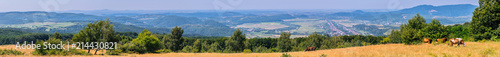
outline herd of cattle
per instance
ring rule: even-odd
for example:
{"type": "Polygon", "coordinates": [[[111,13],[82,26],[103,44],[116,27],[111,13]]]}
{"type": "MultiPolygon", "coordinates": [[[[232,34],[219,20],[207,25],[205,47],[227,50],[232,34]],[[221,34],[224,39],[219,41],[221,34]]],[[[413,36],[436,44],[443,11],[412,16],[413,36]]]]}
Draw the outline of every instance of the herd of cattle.
{"type": "MultiPolygon", "coordinates": [[[[449,41],[449,45],[452,46],[456,44],[457,44],[457,46],[463,45],[464,47],[465,45],[464,41],[460,38],[453,38],[449,39],[445,38],[440,38],[442,39],[436,39],[438,43],[444,43],[448,40],[449,41]]],[[[432,40],[428,38],[424,38],[423,41],[425,43],[432,44],[432,40]]]]}

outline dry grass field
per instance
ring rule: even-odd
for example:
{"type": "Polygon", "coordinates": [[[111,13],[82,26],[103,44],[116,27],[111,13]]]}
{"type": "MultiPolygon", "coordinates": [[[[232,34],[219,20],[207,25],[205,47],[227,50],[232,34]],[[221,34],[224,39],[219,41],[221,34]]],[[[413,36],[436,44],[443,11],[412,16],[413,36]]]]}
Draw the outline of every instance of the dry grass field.
{"type": "MultiPolygon", "coordinates": [[[[466,42],[466,47],[451,47],[445,44],[429,44],[413,45],[393,44],[389,44],[375,45],[356,47],[343,48],[311,51],[306,52],[302,51],[294,52],[286,52],[293,57],[318,57],[323,54],[329,57],[484,57],[482,56],[489,57],[500,57],[500,42],[486,42],[482,43],[478,42],[466,42]]],[[[83,56],[77,55],[79,56],[70,56],[73,57],[279,57],[284,53],[149,53],[147,54],[124,54],[116,56],[117,55],[101,55],[83,56]]],[[[34,50],[19,50],[27,53],[24,55],[20,55],[16,56],[12,55],[1,55],[1,57],[32,57],[29,52],[34,50]]],[[[15,47],[14,45],[2,45],[0,48],[3,49],[9,49],[15,47]]]]}

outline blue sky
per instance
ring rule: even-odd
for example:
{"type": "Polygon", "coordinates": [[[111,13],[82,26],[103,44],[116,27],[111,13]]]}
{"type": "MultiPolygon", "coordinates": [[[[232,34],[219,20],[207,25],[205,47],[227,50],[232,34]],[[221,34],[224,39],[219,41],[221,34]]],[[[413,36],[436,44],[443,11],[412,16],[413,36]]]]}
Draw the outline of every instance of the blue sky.
{"type": "Polygon", "coordinates": [[[233,10],[256,9],[403,9],[425,4],[430,5],[438,6],[442,5],[463,4],[470,4],[477,5],[479,0],[0,0],[0,11],[4,12],[7,11],[54,11],[77,10],[100,10],[104,9],[113,10],[203,10],[226,9],[233,10]]]}

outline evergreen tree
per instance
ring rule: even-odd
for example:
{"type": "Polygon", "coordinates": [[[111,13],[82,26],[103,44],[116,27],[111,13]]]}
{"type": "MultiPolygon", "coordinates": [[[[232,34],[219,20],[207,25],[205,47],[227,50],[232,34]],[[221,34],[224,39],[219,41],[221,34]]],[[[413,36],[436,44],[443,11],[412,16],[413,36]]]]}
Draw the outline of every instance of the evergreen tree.
{"type": "Polygon", "coordinates": [[[314,33],[308,36],[308,41],[311,42],[312,42],[312,46],[319,47],[321,46],[321,42],[322,42],[324,38],[325,40],[325,36],[321,35],[316,32],[314,32],[314,33]]]}
{"type": "Polygon", "coordinates": [[[402,42],[401,38],[401,34],[399,30],[391,30],[391,34],[387,36],[389,40],[390,38],[391,41],[389,42],[396,43],[401,43],[402,42]]]}
{"type": "Polygon", "coordinates": [[[60,33],[56,32],[54,34],[54,38],[58,39],[62,39],[63,38],[60,33]]]}
{"type": "Polygon", "coordinates": [[[476,40],[488,39],[492,37],[491,36],[489,32],[491,30],[498,28],[500,23],[500,1],[496,0],[479,0],[479,7],[477,7],[473,13],[473,15],[470,28],[473,30],[470,30],[471,33],[475,39],[476,40]]]}
{"type": "Polygon", "coordinates": [[[420,43],[424,33],[421,31],[420,30],[426,26],[425,22],[426,22],[424,18],[417,13],[413,18],[408,21],[408,23],[401,26],[401,37],[403,41],[402,42],[406,44],[415,44],[420,43]]]}
{"type": "Polygon", "coordinates": [[[423,31],[423,34],[421,34],[425,36],[423,37],[428,37],[432,39],[436,39],[443,38],[448,36],[448,32],[447,32],[445,27],[443,27],[445,26],[439,23],[441,22],[437,21],[439,20],[433,19],[431,23],[427,24],[429,25],[427,26],[420,31],[423,31]]]}
{"type": "Polygon", "coordinates": [[[238,29],[232,33],[234,34],[232,35],[231,36],[228,40],[225,41],[226,47],[226,49],[233,51],[243,51],[244,47],[245,47],[243,42],[246,40],[246,36],[242,33],[243,32],[239,30],[241,29],[238,29]]]}
{"type": "Polygon", "coordinates": [[[199,39],[197,39],[193,44],[193,46],[191,50],[193,51],[191,52],[199,52],[201,50],[202,46],[201,40],[199,39]]]}
{"type": "Polygon", "coordinates": [[[210,50],[209,48],[208,52],[217,52],[221,50],[222,50],[222,48],[218,42],[216,42],[210,45],[210,50]]]}
{"type": "Polygon", "coordinates": [[[277,48],[280,49],[281,52],[287,52],[291,50],[291,43],[290,38],[291,34],[286,32],[282,32],[279,38],[278,37],[277,48]]]}
{"type": "Polygon", "coordinates": [[[184,31],[181,27],[176,27],[178,26],[174,27],[171,31],[171,34],[169,34],[161,40],[164,42],[165,47],[166,47],[172,51],[177,51],[182,49],[184,47],[180,44],[183,44],[184,38],[183,40],[182,35],[184,31]]]}

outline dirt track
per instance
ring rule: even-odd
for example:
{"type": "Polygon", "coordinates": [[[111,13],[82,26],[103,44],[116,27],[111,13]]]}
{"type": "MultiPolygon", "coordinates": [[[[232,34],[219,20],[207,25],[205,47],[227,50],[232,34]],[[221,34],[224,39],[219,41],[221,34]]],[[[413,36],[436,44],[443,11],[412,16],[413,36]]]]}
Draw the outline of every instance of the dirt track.
{"type": "MultiPolygon", "coordinates": [[[[358,47],[342,48],[335,49],[321,50],[305,52],[301,51],[297,52],[286,52],[294,57],[318,57],[323,54],[327,55],[327,57],[427,57],[436,56],[440,57],[444,56],[461,57],[481,57],[484,55],[491,57],[496,57],[500,56],[500,42],[488,42],[484,43],[472,42],[466,42],[466,47],[451,47],[445,44],[430,44],[414,45],[392,44],[375,45],[358,47]],[[485,51],[489,49],[493,51],[487,52],[485,51]]],[[[148,54],[123,54],[118,56],[108,55],[93,55],[92,57],[96,56],[99,57],[122,57],[120,56],[127,57],[279,57],[284,53],[161,53],[157,54],[153,53],[148,54]]],[[[10,49],[11,47],[15,47],[15,45],[1,45],[0,49],[10,49]]],[[[28,53],[34,50],[21,50],[19,51],[26,52],[26,54],[20,56],[34,56],[28,53]]],[[[1,55],[10,57],[13,55],[1,55]]],[[[86,55],[82,57],[87,57],[86,55]]],[[[75,56],[78,57],[80,56],[75,56]]]]}

